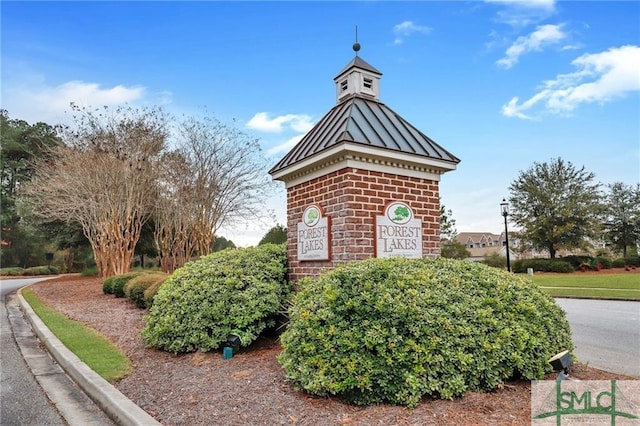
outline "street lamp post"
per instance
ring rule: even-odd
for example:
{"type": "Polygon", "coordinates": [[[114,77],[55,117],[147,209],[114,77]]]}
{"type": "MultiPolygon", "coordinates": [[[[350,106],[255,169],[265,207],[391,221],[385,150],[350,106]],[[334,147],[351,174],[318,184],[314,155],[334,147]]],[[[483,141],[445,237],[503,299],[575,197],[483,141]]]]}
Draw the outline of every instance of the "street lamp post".
{"type": "Polygon", "coordinates": [[[510,262],[509,243],[508,236],[507,219],[509,212],[509,205],[504,198],[501,204],[500,203],[502,216],[504,217],[505,229],[506,254],[507,264],[507,268],[508,272],[511,272],[510,266],[510,262]]]}

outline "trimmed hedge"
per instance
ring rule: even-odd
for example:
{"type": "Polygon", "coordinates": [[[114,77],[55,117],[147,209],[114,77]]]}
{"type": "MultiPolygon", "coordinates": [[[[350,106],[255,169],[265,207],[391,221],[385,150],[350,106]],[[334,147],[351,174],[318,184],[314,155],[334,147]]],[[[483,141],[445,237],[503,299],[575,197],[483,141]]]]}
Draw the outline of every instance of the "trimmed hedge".
{"type": "Polygon", "coordinates": [[[153,304],[156,295],[160,288],[164,283],[167,279],[159,281],[152,284],[146,289],[145,288],[143,296],[144,298],[146,308],[151,308],[153,304]]]}
{"type": "Polygon", "coordinates": [[[636,267],[640,266],[640,257],[636,255],[637,256],[628,256],[624,258],[625,264],[627,266],[636,266],[636,267]]]}
{"type": "Polygon", "coordinates": [[[575,270],[579,270],[582,265],[591,265],[593,261],[593,257],[586,255],[570,255],[559,258],[559,260],[569,263],[573,268],[575,270]]]}
{"type": "Polygon", "coordinates": [[[160,348],[173,353],[214,350],[221,346],[231,334],[237,335],[245,347],[254,341],[264,329],[275,324],[275,317],[287,299],[290,291],[286,278],[286,245],[265,244],[255,248],[229,249],[208,255],[175,271],[160,288],[155,297],[142,334],[148,346],[160,348]]]}
{"type": "Polygon", "coordinates": [[[537,258],[533,259],[523,259],[512,262],[512,271],[515,273],[526,273],[528,268],[533,268],[534,271],[539,272],[547,272],[570,273],[575,271],[571,264],[561,259],[544,259],[537,258]]]}
{"type": "Polygon", "coordinates": [[[26,268],[16,267],[8,267],[0,269],[0,276],[27,276],[50,275],[55,275],[59,274],[59,269],[54,266],[37,266],[33,267],[26,268]]]}
{"type": "Polygon", "coordinates": [[[612,267],[617,268],[621,268],[626,266],[626,263],[624,258],[617,258],[612,260],[612,267]]]}
{"type": "Polygon", "coordinates": [[[289,328],[281,335],[282,351],[278,358],[291,382],[311,394],[323,396],[337,395],[349,402],[362,405],[388,402],[415,407],[425,395],[443,398],[462,396],[469,391],[491,391],[505,381],[517,377],[527,380],[543,378],[552,369],[547,360],[560,351],[573,349],[570,328],[563,311],[552,298],[524,276],[519,276],[474,262],[442,259],[372,259],[339,267],[314,280],[305,278],[299,282],[300,291],[296,294],[289,312],[289,328]]]}
{"type": "Polygon", "coordinates": [[[54,266],[38,266],[34,267],[24,268],[23,275],[27,276],[50,275],[55,275],[59,273],[59,269],[54,266]]]}
{"type": "Polygon", "coordinates": [[[485,257],[485,259],[480,263],[493,267],[506,269],[507,267],[507,260],[505,256],[501,256],[501,255],[497,253],[493,253],[485,257]]]}
{"type": "Polygon", "coordinates": [[[145,291],[151,286],[157,283],[161,284],[169,275],[165,273],[158,272],[156,273],[146,273],[136,277],[127,282],[124,287],[124,293],[125,297],[134,303],[139,308],[148,308],[144,295],[145,291]]]}
{"type": "Polygon", "coordinates": [[[0,276],[20,276],[24,274],[24,269],[21,267],[6,267],[0,269],[0,276]]]}
{"type": "Polygon", "coordinates": [[[593,259],[592,265],[592,269],[596,269],[599,265],[602,269],[610,269],[612,266],[612,261],[609,257],[598,256],[593,259]]]}
{"type": "Polygon", "coordinates": [[[134,272],[130,272],[126,274],[114,275],[107,278],[103,281],[103,285],[102,289],[104,294],[112,294],[118,297],[124,297],[124,286],[132,279],[145,273],[145,272],[136,271],[134,272]]]}

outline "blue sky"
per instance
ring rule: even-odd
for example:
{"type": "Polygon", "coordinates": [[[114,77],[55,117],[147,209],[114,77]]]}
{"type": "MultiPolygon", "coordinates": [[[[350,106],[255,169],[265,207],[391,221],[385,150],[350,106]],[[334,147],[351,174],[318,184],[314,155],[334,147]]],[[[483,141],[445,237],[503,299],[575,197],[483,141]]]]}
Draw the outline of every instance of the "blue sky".
{"type": "MultiPolygon", "coordinates": [[[[503,227],[499,204],[520,171],[558,157],[595,173],[597,182],[634,184],[640,180],[640,2],[530,0],[497,0],[491,1],[349,2],[1,2],[2,106],[14,118],[51,123],[65,121],[70,101],[87,107],[118,104],[161,105],[175,114],[210,114],[259,138],[271,166],[336,103],[333,79],[354,56],[352,48],[357,24],[360,56],[383,73],[380,100],[461,160],[457,170],[444,175],[440,184],[442,202],[453,211],[458,231],[501,232],[503,227]]],[[[273,223],[222,232],[240,245],[255,244],[273,223]]],[[[269,203],[280,223],[286,223],[284,183],[277,183],[278,191],[269,203]]]]}

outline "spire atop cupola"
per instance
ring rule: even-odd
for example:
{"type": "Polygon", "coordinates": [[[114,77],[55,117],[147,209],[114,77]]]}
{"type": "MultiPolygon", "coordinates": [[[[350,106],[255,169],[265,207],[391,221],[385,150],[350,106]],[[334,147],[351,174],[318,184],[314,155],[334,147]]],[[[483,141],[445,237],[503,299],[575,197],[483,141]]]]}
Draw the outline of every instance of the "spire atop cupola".
{"type": "Polygon", "coordinates": [[[361,47],[358,41],[357,24],[355,27],[355,42],[353,46],[353,50],[354,50],[356,56],[358,56],[358,51],[359,51],[361,47]]]}
{"type": "Polygon", "coordinates": [[[353,49],[355,53],[355,57],[334,79],[336,86],[336,92],[337,104],[352,96],[359,96],[375,100],[379,100],[379,83],[382,73],[362,59],[358,55],[361,46],[357,41],[357,26],[356,29],[356,41],[353,45],[353,49]]]}

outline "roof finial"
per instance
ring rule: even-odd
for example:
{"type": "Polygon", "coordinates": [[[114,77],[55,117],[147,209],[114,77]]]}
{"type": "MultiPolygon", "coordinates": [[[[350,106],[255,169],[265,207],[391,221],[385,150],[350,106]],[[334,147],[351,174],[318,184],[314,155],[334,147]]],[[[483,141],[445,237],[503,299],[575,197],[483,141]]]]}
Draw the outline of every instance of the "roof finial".
{"type": "Polygon", "coordinates": [[[353,49],[355,53],[356,57],[357,56],[361,46],[360,45],[358,42],[358,38],[357,25],[355,27],[355,42],[353,45],[353,49]]]}

